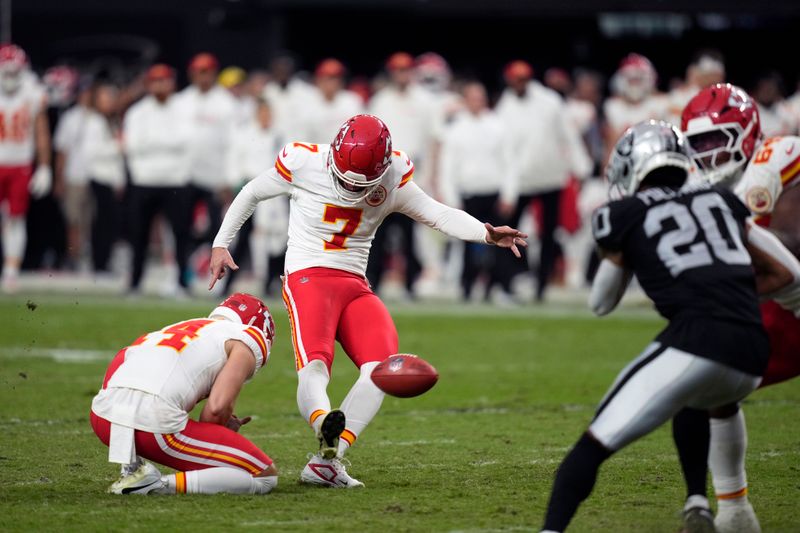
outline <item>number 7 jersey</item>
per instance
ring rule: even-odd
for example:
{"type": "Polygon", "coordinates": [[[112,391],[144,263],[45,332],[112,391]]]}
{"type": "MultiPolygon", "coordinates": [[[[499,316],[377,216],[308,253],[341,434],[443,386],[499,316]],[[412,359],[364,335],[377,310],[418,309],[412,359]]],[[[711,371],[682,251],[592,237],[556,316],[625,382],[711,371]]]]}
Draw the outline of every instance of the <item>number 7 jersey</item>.
{"type": "Polygon", "coordinates": [[[646,189],[633,196],[609,203],[596,211],[593,220],[593,233],[598,245],[605,250],[622,253],[626,266],[633,271],[642,287],[661,315],[670,320],[677,316],[704,317],[761,325],[752,261],[745,247],[744,223],[751,213],[731,191],[703,183],[679,190],[660,188],[646,189]]]}
{"type": "Polygon", "coordinates": [[[372,242],[378,227],[388,214],[398,212],[456,239],[486,244],[487,233],[483,223],[463,211],[446,206],[429,197],[412,181],[414,166],[406,154],[399,151],[393,151],[391,164],[379,185],[369,196],[352,205],[339,199],[327,168],[330,146],[296,142],[286,145],[278,155],[275,165],[249,182],[236,197],[227,212],[212,245],[216,248],[227,248],[241,226],[253,212],[258,202],[280,195],[290,196],[290,218],[288,247],[286,255],[286,273],[314,267],[323,267],[341,270],[364,276],[372,242]]]}

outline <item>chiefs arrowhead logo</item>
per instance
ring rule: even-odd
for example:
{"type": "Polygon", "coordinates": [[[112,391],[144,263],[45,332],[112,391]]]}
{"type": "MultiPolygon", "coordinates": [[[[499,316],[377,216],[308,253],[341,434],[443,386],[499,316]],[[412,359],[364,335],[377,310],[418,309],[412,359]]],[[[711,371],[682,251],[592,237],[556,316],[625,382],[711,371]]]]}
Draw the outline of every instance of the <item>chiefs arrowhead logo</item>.
{"type": "Polygon", "coordinates": [[[372,207],[376,207],[379,206],[385,202],[387,196],[387,192],[385,188],[380,184],[376,189],[371,192],[366,199],[366,203],[372,207]]]}
{"type": "Polygon", "coordinates": [[[769,212],[772,208],[772,199],[771,195],[767,189],[763,187],[754,187],[747,192],[746,197],[746,203],[748,207],[753,213],[762,214],[769,212]]]}

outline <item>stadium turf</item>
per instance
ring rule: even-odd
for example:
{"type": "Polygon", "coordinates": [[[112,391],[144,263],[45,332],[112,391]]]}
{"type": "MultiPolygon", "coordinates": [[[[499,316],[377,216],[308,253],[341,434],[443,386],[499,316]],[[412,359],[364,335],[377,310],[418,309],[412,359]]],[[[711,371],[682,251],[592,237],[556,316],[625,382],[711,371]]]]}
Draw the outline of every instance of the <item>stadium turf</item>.
{"type": "MultiPolygon", "coordinates": [[[[56,530],[87,531],[129,530],[216,531],[253,528],[276,531],[485,531],[534,530],[541,522],[555,468],[592,416],[593,409],[619,370],[646,344],[663,323],[647,309],[623,310],[619,316],[598,320],[579,310],[531,308],[513,311],[443,306],[404,307],[394,311],[403,351],[417,353],[432,362],[440,372],[440,382],[425,396],[406,400],[387,398],[381,412],[349,454],[353,466],[348,471],[367,485],[362,491],[316,489],[295,482],[315,441],[296,411],[294,370],[286,315],[281,305],[273,303],[279,335],[269,367],[244,389],[236,412],[255,417],[242,431],[274,459],[283,476],[271,496],[118,497],[103,492],[118,473],[106,460],[106,449],[91,432],[87,414],[109,358],[141,333],[169,323],[207,313],[211,302],[165,303],[154,300],[123,301],[105,297],[38,296],[0,299],[0,531],[56,530]]],[[[613,457],[602,469],[594,494],[578,513],[571,531],[677,531],[683,494],[682,481],[668,429],[662,429],[613,457]]],[[[800,492],[800,429],[797,424],[800,401],[800,381],[758,391],[745,405],[751,437],[748,458],[752,498],[765,531],[798,531],[797,503],[800,492]]],[[[334,403],[340,401],[357,374],[342,353],[337,354],[330,391],[334,403]]]]}

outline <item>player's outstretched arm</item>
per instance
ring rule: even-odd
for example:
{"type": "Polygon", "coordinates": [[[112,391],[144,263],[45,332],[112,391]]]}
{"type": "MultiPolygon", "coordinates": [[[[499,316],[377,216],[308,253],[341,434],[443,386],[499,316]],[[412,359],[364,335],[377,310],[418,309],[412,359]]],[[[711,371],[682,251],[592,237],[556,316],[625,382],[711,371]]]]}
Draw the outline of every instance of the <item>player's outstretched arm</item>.
{"type": "Polygon", "coordinates": [[[242,342],[237,340],[228,340],[225,345],[228,352],[228,359],[216,379],[200,415],[200,421],[226,426],[235,431],[242,425],[250,421],[249,417],[238,419],[233,413],[236,400],[246,380],[250,378],[255,371],[255,358],[250,348],[242,342]]]}
{"type": "Polygon", "coordinates": [[[285,180],[279,177],[275,169],[271,167],[249,182],[237,195],[226,213],[212,245],[212,255],[210,265],[211,278],[209,286],[210,291],[219,279],[224,277],[226,267],[236,271],[238,267],[234,262],[227,249],[244,222],[251,216],[257,205],[261,201],[291,192],[291,185],[285,180]]]}
{"type": "Polygon", "coordinates": [[[510,249],[518,257],[522,257],[518,247],[528,245],[524,240],[528,236],[515,229],[504,226],[496,228],[488,224],[484,224],[464,211],[447,206],[430,197],[412,181],[396,191],[394,210],[405,214],[413,219],[441,232],[447,235],[461,240],[491,244],[510,249]]]}

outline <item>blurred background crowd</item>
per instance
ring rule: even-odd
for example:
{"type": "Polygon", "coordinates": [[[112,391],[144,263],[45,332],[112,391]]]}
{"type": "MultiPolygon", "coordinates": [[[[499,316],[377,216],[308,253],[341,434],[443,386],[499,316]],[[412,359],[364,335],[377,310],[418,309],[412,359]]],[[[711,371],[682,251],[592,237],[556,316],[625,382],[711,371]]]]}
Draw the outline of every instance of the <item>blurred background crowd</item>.
{"type": "MultiPolygon", "coordinates": [[[[374,113],[388,124],[395,148],[405,150],[416,164],[415,181],[432,196],[492,223],[518,226],[532,235],[526,263],[491,248],[452,242],[400,215],[389,217],[376,237],[367,271],[372,286],[404,298],[443,296],[510,305],[546,299],[548,286],[580,289],[591,279],[594,263],[589,216],[607,198],[601,174],[611,146],[628,126],[651,117],[679,123],[682,107],[704,86],[727,80],[743,85],[757,101],[766,136],[800,133],[800,92],[779,56],[767,57],[740,79],[731,79],[729,63],[741,60],[726,49],[701,46],[672,58],[666,73],[646,45],[610,46],[608,51],[578,52],[562,63],[538,61],[535,45],[471,63],[459,54],[454,69],[445,50],[426,51],[410,40],[388,49],[370,69],[358,47],[331,46],[336,55],[282,49],[291,39],[272,42],[260,60],[243,51],[241,63],[226,44],[220,56],[212,42],[185,55],[165,52],[147,40],[132,47],[143,51],[134,59],[122,52],[55,54],[38,44],[0,47],[0,185],[21,171],[31,175],[31,200],[2,206],[3,290],[11,292],[19,288],[20,271],[100,281],[111,280],[133,297],[146,290],[170,297],[187,297],[203,293],[211,242],[227,206],[243,184],[274,164],[277,151],[287,142],[330,143],[344,119],[361,112],[374,113]]],[[[278,291],[288,220],[288,201],[281,198],[263,202],[231,250],[242,268],[228,283],[255,283],[270,295],[278,291]]],[[[675,32],[661,27],[651,20],[651,31],[675,32]]]]}

